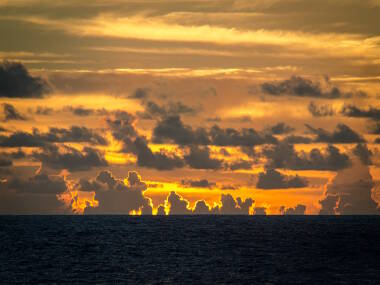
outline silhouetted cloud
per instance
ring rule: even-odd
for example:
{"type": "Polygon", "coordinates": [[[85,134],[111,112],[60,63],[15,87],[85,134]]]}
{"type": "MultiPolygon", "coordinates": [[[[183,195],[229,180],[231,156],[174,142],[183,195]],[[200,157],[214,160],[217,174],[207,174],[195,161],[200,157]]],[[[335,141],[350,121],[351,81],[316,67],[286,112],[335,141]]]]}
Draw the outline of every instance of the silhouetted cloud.
{"type": "Polygon", "coordinates": [[[184,145],[194,144],[201,145],[206,145],[210,143],[207,133],[205,129],[201,128],[194,130],[189,126],[185,126],[181,120],[179,116],[167,116],[157,123],[157,124],[153,130],[153,136],[152,141],[156,143],[162,143],[168,141],[173,142],[177,144],[184,145]]]}
{"type": "Polygon", "coordinates": [[[378,121],[379,119],[380,121],[380,109],[371,106],[370,105],[368,109],[362,109],[351,104],[350,105],[346,105],[342,108],[341,113],[346,116],[348,117],[361,118],[366,118],[378,121]]]}
{"type": "Polygon", "coordinates": [[[254,211],[253,214],[256,215],[264,215],[268,214],[266,212],[266,208],[264,207],[254,207],[254,211]]]}
{"type": "Polygon", "coordinates": [[[39,147],[51,143],[81,142],[85,142],[96,145],[107,145],[108,143],[106,139],[98,134],[93,130],[85,127],[73,126],[68,129],[51,127],[48,132],[42,133],[37,129],[33,129],[32,133],[29,133],[20,131],[13,133],[8,136],[0,136],[0,146],[7,147],[39,147]]]}
{"type": "Polygon", "coordinates": [[[192,213],[191,209],[189,207],[189,202],[173,191],[172,191],[167,198],[167,202],[169,207],[169,215],[188,215],[192,213]]]}
{"type": "Polygon", "coordinates": [[[308,109],[311,114],[315,117],[322,117],[333,116],[335,113],[334,109],[329,105],[317,105],[313,102],[310,102],[308,106],[308,109]]]}
{"type": "Polygon", "coordinates": [[[295,129],[282,122],[279,123],[277,123],[277,124],[267,128],[267,130],[273,134],[277,135],[286,134],[290,133],[291,132],[295,129]]]}
{"type": "MultiPolygon", "coordinates": [[[[111,113],[111,112],[106,110],[105,108],[97,109],[88,108],[81,106],[66,106],[61,110],[71,112],[72,114],[76,116],[83,117],[94,115],[107,115],[111,113]]],[[[123,112],[121,111],[115,111],[118,112],[123,112]]]]}
{"type": "MultiPolygon", "coordinates": [[[[176,192],[172,191],[168,196],[165,203],[169,207],[168,215],[179,215],[202,214],[215,214],[230,215],[246,215],[250,214],[250,210],[254,202],[251,198],[248,198],[243,201],[239,196],[235,199],[229,194],[222,194],[220,201],[220,206],[210,207],[204,200],[196,201],[193,211],[190,207],[189,202],[178,194],[176,192]]],[[[163,207],[160,208],[160,214],[163,214],[163,207]]]]}
{"type": "Polygon", "coordinates": [[[170,102],[165,105],[159,105],[153,101],[143,101],[144,108],[145,108],[143,112],[137,112],[137,116],[142,119],[149,119],[149,120],[161,118],[162,119],[168,116],[177,116],[183,114],[193,114],[198,113],[196,109],[192,107],[190,107],[178,101],[176,102],[170,102]]]}
{"type": "Polygon", "coordinates": [[[236,200],[229,194],[222,194],[221,197],[221,206],[219,210],[220,214],[231,215],[248,215],[250,209],[254,202],[254,200],[250,198],[245,199],[244,201],[239,197],[236,198],[236,200]]]}
{"type": "Polygon", "coordinates": [[[280,209],[280,213],[283,215],[305,215],[306,207],[305,205],[299,204],[295,206],[297,207],[291,208],[293,207],[287,208],[285,206],[281,206],[280,209]]]}
{"type": "Polygon", "coordinates": [[[349,127],[347,125],[343,124],[338,124],[335,129],[332,133],[325,130],[321,128],[314,128],[307,124],[306,123],[306,127],[310,130],[309,131],[315,135],[316,135],[315,141],[317,142],[336,143],[358,143],[365,142],[364,138],[349,127]]]}
{"type": "Polygon", "coordinates": [[[55,145],[45,145],[41,151],[35,151],[32,156],[35,160],[40,161],[44,164],[52,168],[57,169],[67,169],[71,171],[75,171],[88,170],[94,167],[108,166],[108,164],[101,153],[97,150],[89,147],[85,147],[80,151],[74,148],[64,145],[60,148],[55,145]]]}
{"type": "Polygon", "coordinates": [[[312,143],[313,140],[311,138],[303,136],[294,135],[290,135],[286,137],[282,140],[282,143],[293,144],[308,144],[312,143]]]}
{"type": "Polygon", "coordinates": [[[149,88],[136,88],[133,93],[129,96],[128,97],[128,98],[133,99],[143,100],[147,99],[149,94],[150,90],[149,88]]]}
{"type": "Polygon", "coordinates": [[[6,122],[12,120],[23,120],[23,121],[27,120],[27,118],[19,113],[13,105],[7,103],[3,103],[2,106],[3,106],[4,120],[6,122]]]}
{"type": "Polygon", "coordinates": [[[93,181],[88,181],[86,185],[97,185],[95,188],[87,189],[87,191],[95,191],[95,199],[99,203],[97,207],[93,207],[90,205],[86,207],[84,213],[87,214],[130,214],[131,211],[141,211],[141,214],[145,214],[152,215],[152,207],[150,199],[144,196],[144,192],[147,188],[146,184],[142,181],[140,176],[136,172],[132,171],[128,172],[127,183],[126,185],[123,180],[115,178],[110,171],[101,171],[93,181]]]}
{"type": "Polygon", "coordinates": [[[371,157],[373,156],[373,152],[370,150],[368,148],[366,144],[357,144],[353,150],[353,154],[357,156],[361,161],[362,163],[366,165],[370,165],[372,164],[372,160],[371,157]]]}
{"type": "Polygon", "coordinates": [[[196,201],[195,206],[193,212],[193,214],[198,215],[202,215],[211,214],[209,205],[203,200],[198,200],[200,201],[196,201]]]}
{"type": "MultiPolygon", "coordinates": [[[[54,111],[54,109],[49,107],[41,106],[37,106],[35,110],[35,114],[38,115],[43,115],[45,116],[52,115],[54,111]]],[[[32,112],[32,109],[30,109],[30,112],[32,112]]]]}
{"type": "Polygon", "coordinates": [[[366,95],[363,91],[351,92],[345,92],[341,91],[338,87],[331,85],[329,80],[325,77],[325,82],[328,86],[324,89],[319,82],[314,82],[308,79],[303,78],[299,76],[292,76],[291,78],[281,81],[270,82],[266,82],[261,85],[262,92],[275,96],[280,96],[287,95],[301,97],[310,97],[330,99],[343,98],[349,98],[355,95],[362,97],[366,95]]]}
{"type": "Polygon", "coordinates": [[[39,77],[35,77],[31,76],[25,67],[20,63],[4,61],[0,65],[0,97],[17,98],[41,98],[50,91],[46,81],[39,77]]]}
{"type": "Polygon", "coordinates": [[[225,168],[233,171],[235,170],[246,169],[244,170],[251,169],[254,163],[253,161],[240,159],[240,160],[233,161],[231,162],[225,163],[225,168]]]}
{"type": "Polygon", "coordinates": [[[271,147],[267,147],[263,149],[263,154],[267,159],[267,168],[282,168],[296,170],[335,170],[344,168],[350,166],[350,158],[345,154],[340,152],[340,150],[332,145],[328,145],[323,152],[316,148],[307,153],[302,151],[298,153],[291,144],[282,143],[271,147]]]}
{"type": "Polygon", "coordinates": [[[49,176],[42,173],[27,178],[15,177],[0,182],[0,214],[62,214],[66,212],[61,201],[57,200],[57,195],[64,193],[68,188],[66,182],[62,176],[49,176]]]}
{"type": "Polygon", "coordinates": [[[269,134],[261,134],[251,128],[243,128],[240,132],[232,128],[223,129],[216,125],[214,125],[209,132],[211,137],[212,145],[223,146],[252,146],[264,144],[273,144],[277,143],[276,138],[269,134]]]}
{"type": "Polygon", "coordinates": [[[210,157],[210,151],[208,147],[205,147],[191,146],[188,154],[184,156],[184,158],[187,164],[191,167],[197,169],[215,169],[213,170],[220,169],[222,166],[222,160],[210,157]]]}
{"type": "Polygon", "coordinates": [[[284,175],[274,169],[268,169],[264,172],[259,173],[257,182],[256,187],[260,189],[276,189],[299,188],[303,188],[309,186],[307,180],[297,175],[295,176],[290,176],[284,175]]]}
{"type": "Polygon", "coordinates": [[[194,180],[188,179],[185,179],[181,180],[181,185],[186,187],[203,188],[212,188],[216,186],[216,183],[208,181],[207,179],[194,180]]]}
{"type": "Polygon", "coordinates": [[[180,168],[184,166],[183,160],[174,153],[169,154],[163,151],[159,152],[153,152],[149,147],[145,139],[139,137],[133,142],[134,148],[134,152],[137,156],[137,164],[140,166],[150,168],[154,168],[158,170],[171,170],[176,168],[180,168]]]}
{"type": "Polygon", "coordinates": [[[325,215],[331,215],[338,214],[343,215],[372,214],[380,214],[378,206],[371,196],[373,187],[375,185],[369,170],[369,167],[363,164],[358,160],[356,160],[352,167],[338,171],[335,177],[327,186],[323,197],[320,202],[321,206],[320,214],[325,215]]]}

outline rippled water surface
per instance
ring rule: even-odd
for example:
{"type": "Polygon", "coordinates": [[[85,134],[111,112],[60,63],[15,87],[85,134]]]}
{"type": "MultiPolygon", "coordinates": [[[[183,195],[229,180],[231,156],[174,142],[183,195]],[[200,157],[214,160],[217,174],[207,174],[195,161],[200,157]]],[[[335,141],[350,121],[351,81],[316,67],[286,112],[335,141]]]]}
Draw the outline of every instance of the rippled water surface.
{"type": "Polygon", "coordinates": [[[343,217],[278,217],[242,217],[219,216],[165,217],[89,216],[0,216],[0,284],[66,283],[113,284],[135,283],[214,284],[226,283],[247,284],[295,284],[380,284],[380,217],[371,216],[343,217]]]}

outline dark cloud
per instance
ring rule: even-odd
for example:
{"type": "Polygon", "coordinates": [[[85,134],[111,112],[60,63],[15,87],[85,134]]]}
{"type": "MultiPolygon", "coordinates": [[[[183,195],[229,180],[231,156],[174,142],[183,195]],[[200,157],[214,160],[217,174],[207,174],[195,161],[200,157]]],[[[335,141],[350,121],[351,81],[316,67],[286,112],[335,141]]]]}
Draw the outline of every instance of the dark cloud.
{"type": "Polygon", "coordinates": [[[7,103],[3,103],[2,106],[3,106],[4,120],[6,122],[12,120],[23,120],[23,121],[27,120],[27,118],[19,113],[13,105],[7,103]]]}
{"type": "Polygon", "coordinates": [[[106,119],[106,123],[111,131],[113,137],[117,140],[122,142],[123,146],[122,152],[129,152],[133,151],[133,143],[134,139],[138,137],[137,131],[135,129],[134,125],[135,121],[135,117],[127,112],[122,111],[118,111],[114,113],[110,117],[106,119]]]}
{"type": "Polygon", "coordinates": [[[197,169],[212,169],[216,170],[221,168],[223,163],[222,160],[210,157],[210,149],[207,147],[205,147],[191,146],[188,154],[184,156],[184,158],[187,164],[191,167],[197,169]]]}
{"type": "Polygon", "coordinates": [[[251,169],[254,162],[252,161],[240,159],[240,160],[233,161],[225,164],[225,168],[231,170],[236,170],[243,169],[248,170],[246,169],[251,169]]]}
{"type": "Polygon", "coordinates": [[[219,210],[220,214],[229,215],[248,215],[250,209],[254,202],[251,198],[247,198],[247,199],[243,201],[240,197],[237,197],[236,200],[229,194],[222,194],[221,197],[221,205],[222,205],[219,210]]]}
{"type": "Polygon", "coordinates": [[[41,98],[50,91],[46,81],[39,77],[35,77],[31,76],[25,67],[21,63],[17,63],[13,62],[3,61],[0,65],[0,97],[17,98],[41,98]]]}
{"type": "Polygon", "coordinates": [[[295,176],[290,176],[284,175],[274,169],[268,169],[264,172],[259,173],[257,182],[256,187],[260,189],[276,189],[299,188],[303,188],[309,186],[307,180],[297,175],[295,176]]]}
{"type": "Polygon", "coordinates": [[[67,169],[71,171],[75,171],[88,170],[94,167],[108,166],[108,164],[101,153],[97,150],[89,147],[85,147],[80,151],[74,148],[64,145],[59,148],[58,146],[54,145],[46,145],[39,151],[35,151],[32,156],[35,160],[40,161],[44,164],[52,168],[57,169],[67,169]]]}
{"type": "Polygon", "coordinates": [[[143,112],[137,112],[137,116],[141,118],[142,119],[147,119],[151,120],[160,118],[162,119],[168,116],[177,116],[183,114],[196,114],[197,112],[196,108],[190,107],[188,106],[178,101],[179,102],[170,102],[165,105],[159,105],[153,101],[143,101],[144,108],[145,108],[143,112]]]}
{"type": "Polygon", "coordinates": [[[370,165],[372,164],[372,160],[371,157],[373,156],[373,152],[370,150],[368,148],[366,144],[357,144],[353,150],[353,154],[357,156],[361,161],[362,163],[366,165],[370,165]]]}
{"type": "Polygon", "coordinates": [[[256,215],[264,215],[268,214],[266,212],[266,208],[264,207],[255,207],[254,210],[253,214],[256,215]]]}
{"type": "MultiPolygon", "coordinates": [[[[197,201],[193,210],[189,207],[189,202],[178,194],[173,191],[167,196],[166,203],[169,208],[169,215],[209,214],[236,215],[249,215],[251,208],[254,202],[251,198],[248,198],[243,201],[239,196],[235,199],[229,194],[221,194],[220,206],[216,206],[212,208],[203,200],[197,201]]],[[[161,207],[160,213],[163,214],[163,210],[161,207]]]]}
{"type": "Polygon", "coordinates": [[[168,116],[161,120],[157,124],[153,130],[153,136],[152,141],[156,143],[162,143],[168,141],[173,142],[180,145],[187,145],[191,144],[202,145],[206,145],[210,143],[208,136],[207,131],[202,128],[199,128],[194,130],[189,126],[185,126],[181,120],[179,116],[168,116]]]}
{"type": "Polygon", "coordinates": [[[336,214],[345,215],[372,214],[380,214],[380,212],[377,204],[372,197],[372,190],[375,185],[369,170],[369,167],[363,164],[358,160],[356,160],[352,167],[338,171],[336,176],[327,186],[323,197],[320,202],[321,206],[320,214],[325,215],[332,215],[336,214]]]}
{"type": "Polygon", "coordinates": [[[189,207],[189,202],[173,191],[172,191],[167,198],[167,202],[169,207],[169,215],[188,215],[192,213],[191,209],[189,207]]]}
{"type": "Polygon", "coordinates": [[[133,93],[129,96],[128,97],[128,98],[133,99],[144,100],[148,98],[150,91],[150,89],[148,88],[136,88],[133,93]]]}
{"type": "Polygon", "coordinates": [[[261,134],[251,128],[243,128],[240,132],[232,128],[223,129],[216,125],[214,125],[210,130],[210,134],[212,145],[223,146],[252,146],[264,144],[273,144],[277,143],[276,138],[269,134],[261,134]]]}
{"type": "Polygon", "coordinates": [[[280,168],[296,170],[337,170],[350,166],[350,158],[345,154],[340,152],[340,150],[332,145],[328,145],[323,152],[316,148],[307,153],[302,151],[297,153],[292,144],[282,143],[271,147],[264,148],[262,153],[267,159],[267,168],[280,168]]]}
{"type": "Polygon", "coordinates": [[[291,208],[293,207],[287,208],[285,206],[281,206],[280,209],[280,213],[283,215],[305,215],[306,207],[305,205],[299,204],[295,206],[297,207],[291,208]]]}
{"type": "Polygon", "coordinates": [[[290,136],[286,136],[282,141],[282,143],[293,144],[308,144],[312,143],[312,139],[308,137],[295,135],[288,135],[290,136]]]}
{"type": "Polygon", "coordinates": [[[143,137],[140,137],[133,125],[135,118],[127,112],[115,112],[112,117],[107,119],[107,123],[110,129],[112,134],[115,139],[121,141],[123,145],[122,152],[132,153],[137,156],[137,163],[139,166],[161,170],[170,170],[184,166],[183,160],[175,154],[169,154],[164,151],[154,152],[149,148],[147,140],[143,137]]]}
{"type": "Polygon", "coordinates": [[[353,105],[346,105],[342,108],[341,113],[344,115],[348,117],[359,118],[366,118],[378,121],[380,120],[380,109],[371,106],[370,105],[368,109],[360,109],[360,108],[353,105]]]}
{"type": "Polygon", "coordinates": [[[251,128],[244,128],[240,131],[231,128],[223,129],[216,125],[215,125],[208,131],[203,128],[194,129],[190,126],[183,124],[179,116],[167,116],[158,122],[153,131],[153,141],[157,143],[168,142],[173,142],[182,145],[205,145],[228,146],[252,146],[256,145],[277,143],[277,140],[270,134],[261,134],[251,128]]]}
{"type": "Polygon", "coordinates": [[[157,152],[153,152],[149,147],[145,139],[139,137],[133,142],[134,148],[134,152],[137,156],[137,164],[142,167],[153,168],[159,170],[171,170],[176,168],[180,168],[184,166],[183,160],[174,153],[169,154],[164,151],[157,152]]]}
{"type": "Polygon", "coordinates": [[[73,126],[68,129],[51,127],[48,132],[42,133],[37,129],[33,129],[32,133],[30,133],[19,131],[12,134],[8,136],[0,136],[0,145],[4,147],[39,147],[51,143],[81,142],[85,142],[96,145],[106,145],[108,144],[107,140],[103,137],[97,134],[94,130],[85,127],[73,126]]]}
{"type": "Polygon", "coordinates": [[[217,185],[213,182],[211,182],[206,179],[194,180],[189,179],[185,179],[181,181],[181,185],[186,187],[203,188],[212,188],[216,186],[217,185]]]}
{"type": "Polygon", "coordinates": [[[200,201],[196,201],[195,206],[192,214],[199,215],[211,214],[209,205],[203,200],[198,200],[200,201]]]}
{"type": "Polygon", "coordinates": [[[150,199],[145,197],[143,193],[147,188],[146,184],[142,181],[140,176],[136,172],[132,171],[128,172],[128,176],[126,180],[129,184],[125,184],[123,180],[115,178],[110,171],[101,171],[93,181],[87,181],[86,185],[98,185],[84,191],[95,191],[95,199],[99,203],[97,207],[89,206],[85,208],[85,214],[129,214],[133,211],[141,211],[141,214],[145,214],[152,215],[152,207],[150,199]]]}
{"type": "Polygon", "coordinates": [[[333,116],[335,113],[334,109],[329,105],[317,105],[313,102],[310,102],[308,106],[308,109],[311,114],[315,117],[322,117],[333,116]]]}
{"type": "Polygon", "coordinates": [[[307,124],[306,123],[306,127],[310,130],[309,131],[315,135],[316,135],[315,141],[317,142],[336,143],[360,143],[365,142],[364,138],[349,127],[347,125],[343,124],[338,124],[335,129],[332,133],[325,130],[321,128],[314,128],[307,124]]]}
{"type": "Polygon", "coordinates": [[[54,109],[53,108],[41,106],[37,106],[35,112],[36,115],[45,115],[43,116],[52,115],[54,111],[54,109]]]}
{"type": "MultiPolygon", "coordinates": [[[[72,114],[76,116],[83,117],[94,115],[109,115],[107,114],[111,113],[104,108],[98,109],[87,108],[82,106],[65,106],[63,109],[63,111],[67,111],[72,113],[72,114]]],[[[118,111],[121,112],[123,111],[118,111]]]]}
{"type": "Polygon", "coordinates": [[[26,179],[18,177],[9,178],[9,180],[0,182],[0,214],[62,214],[66,212],[61,201],[59,201],[58,196],[68,190],[66,182],[62,176],[49,176],[45,174],[38,174],[26,179]]]}
{"type": "Polygon", "coordinates": [[[279,123],[277,123],[277,124],[267,128],[267,130],[271,133],[276,135],[287,134],[295,130],[293,128],[282,122],[279,123]]]}
{"type": "Polygon", "coordinates": [[[270,82],[263,83],[261,86],[262,91],[267,94],[275,96],[280,96],[287,95],[301,97],[309,97],[330,99],[343,98],[349,98],[355,95],[362,96],[366,95],[362,91],[352,92],[345,92],[341,91],[338,87],[331,85],[329,80],[325,77],[325,82],[326,88],[323,88],[319,82],[314,82],[308,79],[303,78],[299,76],[292,76],[291,78],[282,81],[270,82]]]}

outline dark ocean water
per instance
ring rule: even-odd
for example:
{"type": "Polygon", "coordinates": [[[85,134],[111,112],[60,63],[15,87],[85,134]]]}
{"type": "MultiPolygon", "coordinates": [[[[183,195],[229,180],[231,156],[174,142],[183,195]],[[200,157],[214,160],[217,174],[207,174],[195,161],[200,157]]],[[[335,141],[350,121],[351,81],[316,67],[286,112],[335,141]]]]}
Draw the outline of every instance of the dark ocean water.
{"type": "Polygon", "coordinates": [[[145,217],[111,216],[0,216],[0,284],[52,284],[56,283],[121,284],[167,283],[172,284],[220,284],[225,283],[250,284],[380,284],[380,217],[372,216],[340,217],[294,216],[250,217],[238,216],[145,217]]]}

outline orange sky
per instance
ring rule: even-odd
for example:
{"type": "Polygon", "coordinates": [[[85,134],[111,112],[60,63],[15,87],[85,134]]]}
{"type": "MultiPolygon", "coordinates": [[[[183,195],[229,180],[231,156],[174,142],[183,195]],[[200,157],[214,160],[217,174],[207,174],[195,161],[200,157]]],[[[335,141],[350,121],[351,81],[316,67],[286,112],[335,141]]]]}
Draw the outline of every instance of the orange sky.
{"type": "Polygon", "coordinates": [[[203,200],[218,213],[245,213],[243,202],[250,198],[249,214],[255,213],[255,208],[265,208],[267,214],[294,213],[317,214],[322,213],[339,214],[376,213],[380,197],[377,190],[380,177],[378,144],[380,140],[380,29],[378,1],[348,1],[344,2],[308,1],[308,6],[301,1],[140,1],[94,1],[85,5],[78,1],[0,1],[0,35],[5,40],[0,42],[0,179],[0,213],[156,213],[161,204],[167,213],[197,212],[195,202],[203,200]],[[226,194],[232,195],[234,203],[231,209],[226,206],[226,194]],[[299,213],[297,205],[304,205],[306,210],[299,213]],[[173,191],[185,200],[169,194],[173,191]]]}

